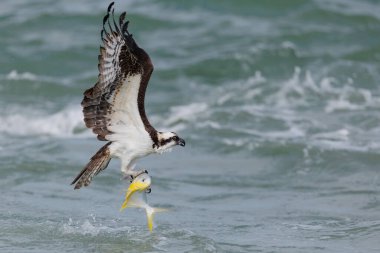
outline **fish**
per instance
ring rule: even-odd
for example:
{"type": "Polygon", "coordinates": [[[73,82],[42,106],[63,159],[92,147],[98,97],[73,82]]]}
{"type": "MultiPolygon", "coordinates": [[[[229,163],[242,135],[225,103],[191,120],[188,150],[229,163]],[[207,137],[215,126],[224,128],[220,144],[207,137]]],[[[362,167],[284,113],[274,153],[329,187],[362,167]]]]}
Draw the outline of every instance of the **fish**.
{"type": "Polygon", "coordinates": [[[151,177],[147,173],[143,173],[133,179],[125,195],[125,199],[120,209],[121,212],[126,208],[132,207],[145,209],[147,218],[147,223],[149,231],[152,232],[153,230],[153,222],[154,214],[158,212],[164,212],[168,209],[151,207],[148,203],[147,198],[147,191],[150,191],[151,181],[152,183],[151,177]]]}

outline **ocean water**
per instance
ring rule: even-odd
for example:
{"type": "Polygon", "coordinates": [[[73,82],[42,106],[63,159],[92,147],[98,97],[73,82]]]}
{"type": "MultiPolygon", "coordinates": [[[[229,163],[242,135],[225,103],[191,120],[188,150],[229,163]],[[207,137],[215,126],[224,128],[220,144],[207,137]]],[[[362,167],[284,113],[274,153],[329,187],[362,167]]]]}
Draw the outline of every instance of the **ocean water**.
{"type": "Polygon", "coordinates": [[[146,111],[156,129],[176,131],[186,140],[186,148],[177,148],[170,153],[141,160],[138,166],[148,169],[153,180],[152,193],[148,196],[151,205],[171,209],[166,213],[156,214],[154,233],[148,232],[144,212],[133,209],[120,213],[119,209],[127,184],[121,177],[119,160],[112,161],[107,169],[96,177],[90,187],[76,191],[69,184],[90,158],[103,145],[83,124],[80,104],[82,92],[96,82],[101,23],[109,2],[98,0],[69,1],[59,0],[9,0],[0,2],[0,252],[290,252],[380,252],[380,2],[373,0],[286,0],[276,1],[220,0],[166,1],[138,0],[116,1],[116,14],[127,11],[131,31],[139,45],[149,53],[155,66],[146,97],[146,111]]]}

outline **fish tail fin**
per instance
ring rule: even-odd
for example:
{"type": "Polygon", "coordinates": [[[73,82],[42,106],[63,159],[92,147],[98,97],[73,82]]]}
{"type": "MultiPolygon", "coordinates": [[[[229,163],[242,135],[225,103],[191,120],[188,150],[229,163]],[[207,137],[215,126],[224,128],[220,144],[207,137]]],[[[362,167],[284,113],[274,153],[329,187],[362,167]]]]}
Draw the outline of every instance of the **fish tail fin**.
{"type": "Polygon", "coordinates": [[[149,207],[151,208],[146,208],[147,222],[148,228],[151,233],[153,229],[153,222],[154,214],[158,212],[164,212],[169,210],[162,208],[155,208],[149,207]]]}
{"type": "Polygon", "coordinates": [[[111,155],[110,153],[109,146],[112,142],[109,142],[101,148],[91,159],[90,161],[84,168],[77,176],[73,181],[71,184],[75,184],[75,189],[79,189],[83,186],[88,186],[91,182],[92,178],[107,167],[111,159],[111,155]]]}
{"type": "Polygon", "coordinates": [[[120,212],[124,210],[127,206],[127,201],[125,200],[122,205],[120,209],[119,210],[120,212]]]}

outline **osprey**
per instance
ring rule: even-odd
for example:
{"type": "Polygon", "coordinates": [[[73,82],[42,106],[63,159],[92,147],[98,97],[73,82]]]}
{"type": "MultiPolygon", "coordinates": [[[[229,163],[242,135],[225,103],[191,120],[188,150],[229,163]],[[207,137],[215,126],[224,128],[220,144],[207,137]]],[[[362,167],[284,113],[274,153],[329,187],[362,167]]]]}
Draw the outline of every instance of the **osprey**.
{"type": "Polygon", "coordinates": [[[91,88],[85,91],[82,103],[85,124],[96,134],[98,139],[102,141],[108,141],[90,160],[90,161],[72,182],[76,189],[89,185],[93,177],[106,168],[112,157],[121,158],[121,170],[125,176],[133,178],[144,172],[143,170],[134,170],[134,165],[138,159],[153,153],[162,153],[169,150],[175,145],[185,146],[185,141],[173,132],[159,132],[151,125],[145,113],[144,102],[147,85],[153,70],[153,65],[149,56],[143,49],[138,46],[128,30],[129,21],[125,21],[126,12],[122,13],[119,18],[119,25],[115,23],[113,2],[109,5],[107,13],[103,20],[103,28],[101,32],[102,44],[98,58],[98,65],[99,73],[97,83],[91,88]],[[109,19],[112,13],[112,25],[109,19]]]}

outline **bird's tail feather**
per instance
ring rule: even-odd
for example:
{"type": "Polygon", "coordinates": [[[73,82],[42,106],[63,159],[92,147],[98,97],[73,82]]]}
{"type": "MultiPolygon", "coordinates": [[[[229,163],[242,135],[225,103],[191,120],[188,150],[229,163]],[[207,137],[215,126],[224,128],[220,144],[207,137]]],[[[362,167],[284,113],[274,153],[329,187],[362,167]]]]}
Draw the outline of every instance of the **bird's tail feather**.
{"type": "Polygon", "coordinates": [[[109,142],[101,148],[90,160],[90,161],[77,176],[73,181],[71,184],[75,184],[75,185],[74,189],[78,189],[82,187],[83,186],[88,186],[91,182],[92,178],[107,167],[111,159],[111,153],[110,155],[109,145],[113,142],[109,142]]]}

